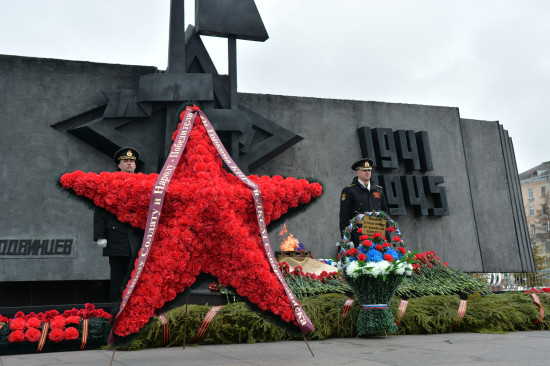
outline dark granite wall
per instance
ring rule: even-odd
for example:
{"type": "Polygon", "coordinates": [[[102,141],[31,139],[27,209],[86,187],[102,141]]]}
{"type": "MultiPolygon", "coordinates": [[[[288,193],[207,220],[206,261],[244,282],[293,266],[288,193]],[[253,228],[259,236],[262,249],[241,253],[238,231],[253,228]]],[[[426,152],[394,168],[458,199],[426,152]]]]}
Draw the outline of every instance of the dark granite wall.
{"type": "MultiPolygon", "coordinates": [[[[415,216],[409,207],[405,216],[394,217],[399,223],[411,250],[433,250],[451,265],[467,271],[530,271],[534,269],[528,238],[511,141],[499,123],[461,119],[458,108],[358,101],[308,98],[255,94],[240,94],[239,103],[305,138],[251,173],[314,178],[324,184],[324,195],[307,210],[285,221],[289,230],[318,257],[335,256],[338,237],[338,215],[340,190],[352,180],[354,173],[349,168],[352,162],[361,158],[357,127],[428,131],[434,170],[425,173],[416,171],[411,175],[443,176],[450,216],[415,216]]],[[[111,158],[73,136],[51,126],[76,116],[98,110],[107,103],[100,89],[135,88],[141,75],[155,72],[155,68],[8,56],[0,56],[0,152],[2,157],[0,173],[0,252],[2,240],[73,240],[70,255],[54,248],[51,255],[22,256],[0,255],[0,282],[27,281],[98,280],[108,279],[108,263],[92,240],[92,209],[72,199],[55,184],[61,174],[77,170],[98,172],[115,170],[111,158]]],[[[278,226],[270,234],[274,249],[279,245],[278,226]]],[[[382,174],[406,174],[401,167],[382,174]]]]}

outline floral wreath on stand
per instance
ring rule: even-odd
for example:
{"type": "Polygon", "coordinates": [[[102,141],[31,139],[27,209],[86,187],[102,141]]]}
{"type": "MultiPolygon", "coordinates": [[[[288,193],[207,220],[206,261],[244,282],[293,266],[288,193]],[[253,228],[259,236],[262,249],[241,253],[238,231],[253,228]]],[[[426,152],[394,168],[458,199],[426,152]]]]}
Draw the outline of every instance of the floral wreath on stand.
{"type": "Polygon", "coordinates": [[[342,240],[337,243],[340,247],[338,257],[338,268],[354,292],[356,298],[362,306],[357,321],[356,329],[359,335],[373,335],[390,332],[395,334],[397,327],[391,309],[388,305],[404,277],[412,275],[413,271],[414,254],[406,251],[402,235],[396,222],[384,212],[373,211],[358,215],[351,220],[349,225],[344,231],[342,240]],[[358,226],[366,216],[386,221],[385,232],[393,233],[389,240],[380,232],[363,233],[363,228],[358,226]],[[359,242],[356,246],[352,239],[352,235],[355,231],[359,236],[359,242]]]}
{"type": "Polygon", "coordinates": [[[356,278],[361,275],[384,276],[394,273],[398,275],[412,276],[413,267],[412,264],[414,255],[407,254],[402,234],[397,223],[383,211],[373,211],[358,215],[354,217],[344,231],[342,240],[336,243],[340,248],[338,256],[338,269],[343,272],[349,277],[356,278]],[[363,229],[357,227],[365,216],[371,216],[387,221],[388,226],[385,232],[393,232],[392,238],[388,241],[382,233],[377,232],[370,236],[363,234],[363,229]],[[359,237],[360,243],[356,246],[351,237],[354,231],[361,235],[359,237]]]}

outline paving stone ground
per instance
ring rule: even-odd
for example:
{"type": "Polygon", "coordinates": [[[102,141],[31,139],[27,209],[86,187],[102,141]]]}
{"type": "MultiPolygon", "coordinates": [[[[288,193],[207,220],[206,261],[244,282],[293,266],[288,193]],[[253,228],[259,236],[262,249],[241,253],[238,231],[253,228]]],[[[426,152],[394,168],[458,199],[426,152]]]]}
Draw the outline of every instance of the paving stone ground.
{"type": "MultiPolygon", "coordinates": [[[[200,366],[211,365],[259,365],[280,366],[329,365],[410,366],[425,365],[500,366],[515,365],[545,366],[550,365],[550,331],[527,331],[502,334],[454,333],[426,335],[403,335],[384,337],[366,337],[310,341],[309,345],[314,353],[313,357],[304,341],[298,341],[246,344],[188,346],[184,349],[178,347],[149,349],[140,351],[117,351],[114,356],[113,365],[119,366],[172,365],[200,366]]],[[[82,351],[0,356],[0,366],[63,366],[67,365],[84,366],[109,365],[114,352],[101,350],[82,351]]]]}

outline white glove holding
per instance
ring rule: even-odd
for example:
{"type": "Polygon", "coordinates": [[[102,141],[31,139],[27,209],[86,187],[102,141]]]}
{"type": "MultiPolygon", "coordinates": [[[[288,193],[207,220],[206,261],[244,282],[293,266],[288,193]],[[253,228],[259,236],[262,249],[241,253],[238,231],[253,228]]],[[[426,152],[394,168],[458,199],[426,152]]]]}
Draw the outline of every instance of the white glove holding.
{"type": "Polygon", "coordinates": [[[105,239],[100,239],[96,241],[96,243],[99,247],[104,248],[107,246],[107,240],[105,239]]]}

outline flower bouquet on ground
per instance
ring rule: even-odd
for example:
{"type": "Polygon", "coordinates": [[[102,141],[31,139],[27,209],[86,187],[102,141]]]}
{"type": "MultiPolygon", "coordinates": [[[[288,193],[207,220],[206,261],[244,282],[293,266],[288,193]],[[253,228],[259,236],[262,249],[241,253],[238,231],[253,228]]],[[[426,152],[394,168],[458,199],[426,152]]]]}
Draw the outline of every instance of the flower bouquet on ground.
{"type": "Polygon", "coordinates": [[[491,294],[491,291],[487,284],[465,273],[458,269],[450,267],[446,262],[442,262],[439,256],[438,257],[433,250],[422,253],[418,253],[414,256],[413,275],[403,281],[397,290],[396,294],[402,298],[412,298],[431,295],[447,295],[458,294],[461,298],[477,292],[483,295],[491,294]]]}
{"type": "Polygon", "coordinates": [[[86,304],[84,309],[66,310],[63,314],[54,309],[37,314],[33,312],[26,314],[20,311],[11,319],[0,314],[0,355],[40,352],[51,352],[95,349],[106,344],[107,336],[110,329],[109,320],[112,316],[101,309],[96,309],[93,304],[86,304]]]}
{"type": "Polygon", "coordinates": [[[344,231],[342,240],[337,243],[340,248],[338,256],[338,267],[353,290],[357,299],[362,307],[357,320],[357,331],[359,335],[373,335],[386,332],[395,333],[397,329],[392,312],[388,306],[397,288],[405,276],[411,276],[413,269],[412,265],[414,253],[407,253],[402,235],[396,222],[391,219],[385,212],[366,212],[355,217],[351,220],[350,224],[344,231]],[[358,238],[358,243],[354,242],[351,238],[358,238]]]}

